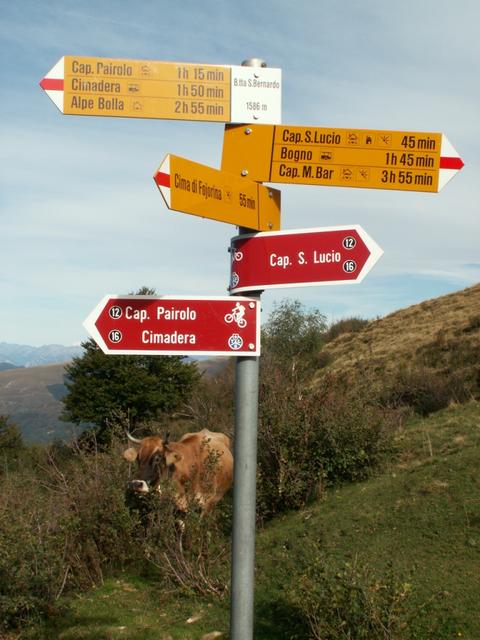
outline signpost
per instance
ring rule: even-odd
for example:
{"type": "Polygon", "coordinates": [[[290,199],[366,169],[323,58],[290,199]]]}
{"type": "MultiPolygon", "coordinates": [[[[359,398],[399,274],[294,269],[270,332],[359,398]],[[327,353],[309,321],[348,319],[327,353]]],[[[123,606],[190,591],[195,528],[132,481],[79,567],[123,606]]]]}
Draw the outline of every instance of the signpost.
{"type": "Polygon", "coordinates": [[[260,355],[260,306],[258,301],[243,297],[201,297],[105,296],[84,322],[85,327],[104,353],[122,355],[202,355],[219,356],[260,355]]]}
{"type": "Polygon", "coordinates": [[[39,83],[63,114],[95,116],[116,116],[134,118],[152,118],[199,121],[277,123],[281,121],[281,70],[272,68],[217,65],[75,56],[63,56],[39,83]]]}
{"type": "Polygon", "coordinates": [[[237,225],[241,234],[231,240],[231,297],[105,296],[83,323],[104,353],[124,355],[184,355],[237,356],[233,511],[231,640],[250,640],[253,636],[255,545],[256,458],[260,337],[260,293],[267,288],[359,283],[384,252],[359,225],[280,231],[280,192],[257,183],[270,182],[429,192],[438,192],[462,168],[463,162],[444,134],[396,131],[287,126],[278,124],[281,120],[281,70],[268,68],[260,59],[251,59],[238,66],[233,66],[72,56],[63,56],[39,84],[63,114],[226,122],[221,171],[169,154],[153,177],[169,209],[237,225]],[[237,296],[241,291],[250,297],[237,296]]]}
{"type": "Polygon", "coordinates": [[[242,178],[174,155],[168,154],[153,177],[169,209],[183,212],[257,230],[276,230],[280,228],[280,191],[242,178]]]}
{"type": "Polygon", "coordinates": [[[240,235],[231,240],[231,269],[230,292],[234,293],[254,290],[284,287],[292,287],[358,283],[362,280],[384,252],[359,225],[240,235]]]}
{"type": "Polygon", "coordinates": [[[437,133],[286,126],[228,126],[225,131],[222,164],[222,170],[248,177],[252,180],[282,183],[402,190],[409,191],[438,192],[463,166],[463,162],[444,134],[437,133]]]}

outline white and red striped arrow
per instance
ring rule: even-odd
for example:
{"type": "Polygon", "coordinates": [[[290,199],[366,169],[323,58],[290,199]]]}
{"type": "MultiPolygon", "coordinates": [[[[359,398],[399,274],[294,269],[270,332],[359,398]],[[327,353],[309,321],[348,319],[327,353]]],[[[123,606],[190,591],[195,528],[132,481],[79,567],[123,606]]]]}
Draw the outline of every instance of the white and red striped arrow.
{"type": "Polygon", "coordinates": [[[458,153],[444,134],[442,134],[440,157],[440,165],[438,183],[438,191],[440,191],[455,175],[465,164],[458,153]]]}
{"type": "Polygon", "coordinates": [[[167,154],[165,158],[157,171],[154,176],[154,180],[158,187],[163,197],[168,208],[171,209],[171,205],[170,174],[170,154],[167,154]]]}
{"type": "Polygon", "coordinates": [[[40,82],[39,85],[46,93],[62,113],[64,113],[64,57],[62,57],[40,82]]]}

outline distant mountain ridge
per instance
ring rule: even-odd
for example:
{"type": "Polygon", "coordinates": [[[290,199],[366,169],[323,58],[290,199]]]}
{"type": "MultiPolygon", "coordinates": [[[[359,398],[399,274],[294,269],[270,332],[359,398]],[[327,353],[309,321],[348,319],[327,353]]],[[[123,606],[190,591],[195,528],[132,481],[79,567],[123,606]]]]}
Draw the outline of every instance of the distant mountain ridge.
{"type": "Polygon", "coordinates": [[[4,371],[13,369],[20,368],[20,367],[11,363],[5,362],[0,362],[0,371],[4,371]]]}
{"type": "MultiPolygon", "coordinates": [[[[5,356],[0,356],[0,415],[6,415],[18,426],[25,442],[29,444],[46,444],[57,440],[70,442],[75,434],[79,434],[82,430],[68,422],[61,421],[59,417],[63,408],[62,398],[67,394],[65,383],[66,372],[65,351],[58,350],[63,362],[45,365],[24,367],[11,365],[2,370],[1,359],[5,356]]],[[[216,375],[226,363],[224,358],[214,358],[210,360],[204,360],[198,363],[199,370],[207,375],[216,375]]]]}
{"type": "Polygon", "coordinates": [[[24,367],[14,368],[0,372],[0,415],[6,415],[19,427],[24,439],[28,444],[53,442],[55,439],[71,441],[74,425],[60,421],[59,416],[63,407],[61,399],[67,392],[64,382],[66,373],[63,364],[46,365],[34,367],[24,367]]]}
{"type": "Polygon", "coordinates": [[[44,345],[40,347],[35,347],[28,345],[24,345],[2,342],[0,342],[0,362],[5,370],[6,365],[12,365],[16,367],[30,367],[61,363],[69,361],[73,358],[83,354],[83,348],[79,346],[67,346],[55,344],[44,345]]]}

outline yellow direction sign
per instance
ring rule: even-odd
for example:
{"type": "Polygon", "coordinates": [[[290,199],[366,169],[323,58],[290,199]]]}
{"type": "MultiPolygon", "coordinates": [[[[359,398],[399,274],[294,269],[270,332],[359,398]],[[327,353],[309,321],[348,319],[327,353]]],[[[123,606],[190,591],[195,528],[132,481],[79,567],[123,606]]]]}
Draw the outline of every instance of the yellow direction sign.
{"type": "Polygon", "coordinates": [[[168,153],[155,175],[154,179],[169,209],[261,231],[280,230],[280,191],[257,183],[168,153]]]}
{"type": "Polygon", "coordinates": [[[184,63],[71,56],[64,56],[39,83],[63,114],[73,115],[110,116],[228,122],[247,122],[276,123],[281,121],[281,69],[184,63]]]}
{"type": "Polygon", "coordinates": [[[406,190],[411,191],[438,192],[461,168],[464,163],[443,133],[428,133],[374,130],[251,125],[247,126],[227,126],[225,130],[222,163],[222,169],[257,181],[351,187],[406,190]]]}

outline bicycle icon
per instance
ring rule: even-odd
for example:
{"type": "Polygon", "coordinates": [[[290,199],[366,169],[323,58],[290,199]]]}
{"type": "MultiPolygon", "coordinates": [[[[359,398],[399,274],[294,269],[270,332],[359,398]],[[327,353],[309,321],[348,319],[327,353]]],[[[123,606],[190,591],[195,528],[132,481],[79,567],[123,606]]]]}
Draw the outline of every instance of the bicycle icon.
{"type": "Polygon", "coordinates": [[[246,311],[245,306],[238,301],[235,306],[232,310],[231,313],[227,313],[224,317],[224,321],[227,323],[235,322],[239,328],[243,328],[247,326],[247,322],[244,316],[246,311]]]}

